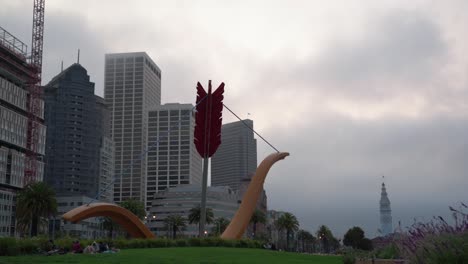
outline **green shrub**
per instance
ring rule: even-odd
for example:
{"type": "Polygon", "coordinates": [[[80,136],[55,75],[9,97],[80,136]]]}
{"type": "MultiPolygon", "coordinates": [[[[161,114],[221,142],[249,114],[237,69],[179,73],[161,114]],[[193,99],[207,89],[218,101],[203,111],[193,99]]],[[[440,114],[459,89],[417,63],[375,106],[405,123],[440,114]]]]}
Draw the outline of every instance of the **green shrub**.
{"type": "Polygon", "coordinates": [[[201,239],[199,238],[189,238],[189,240],[188,241],[190,246],[193,247],[201,246],[201,239]]]}
{"type": "Polygon", "coordinates": [[[348,253],[344,255],[343,256],[342,261],[343,259],[343,264],[355,264],[356,262],[356,258],[352,253],[348,253]]]}
{"type": "Polygon", "coordinates": [[[8,238],[0,238],[0,256],[13,256],[18,255],[19,252],[17,242],[16,244],[16,239],[7,237],[8,238]]]}
{"type": "Polygon", "coordinates": [[[167,247],[177,247],[177,243],[176,240],[174,240],[168,239],[167,242],[167,247]]]}
{"type": "Polygon", "coordinates": [[[395,244],[391,244],[391,245],[385,247],[381,249],[375,251],[375,255],[377,258],[384,259],[396,259],[400,258],[400,254],[398,248],[395,244]]]}
{"type": "Polygon", "coordinates": [[[39,245],[36,241],[29,239],[22,239],[20,240],[16,240],[17,246],[18,246],[19,254],[24,255],[37,253],[38,251],[39,245]]]}
{"type": "Polygon", "coordinates": [[[175,241],[178,248],[179,247],[185,247],[189,246],[188,240],[186,239],[179,239],[175,241]]]}
{"type": "Polygon", "coordinates": [[[55,245],[60,248],[67,250],[65,251],[70,251],[73,243],[76,239],[72,239],[71,237],[63,237],[65,238],[61,238],[54,241],[55,245]]]}
{"type": "Polygon", "coordinates": [[[157,248],[166,247],[168,246],[168,240],[164,238],[159,238],[155,239],[148,240],[149,242],[149,247],[153,248],[157,248]]]}
{"type": "MultiPolygon", "coordinates": [[[[93,243],[94,241],[107,243],[109,246],[121,249],[140,248],[151,248],[174,247],[226,247],[249,248],[262,248],[262,242],[248,239],[238,240],[225,240],[218,237],[178,239],[174,240],[165,238],[147,239],[116,239],[112,240],[108,239],[100,239],[96,240],[82,239],[82,240],[70,237],[63,237],[54,241],[55,245],[70,252],[73,241],[78,240],[83,248],[93,243]]],[[[35,237],[33,238],[20,239],[10,238],[0,238],[0,256],[6,255],[33,254],[50,250],[49,245],[49,239],[46,237],[35,237]]]]}
{"type": "Polygon", "coordinates": [[[220,246],[225,247],[235,247],[236,243],[237,244],[236,240],[222,240],[220,244],[220,246]]]}
{"type": "Polygon", "coordinates": [[[235,247],[241,248],[245,248],[249,247],[249,245],[247,241],[245,240],[240,240],[236,241],[236,243],[235,247]]]}

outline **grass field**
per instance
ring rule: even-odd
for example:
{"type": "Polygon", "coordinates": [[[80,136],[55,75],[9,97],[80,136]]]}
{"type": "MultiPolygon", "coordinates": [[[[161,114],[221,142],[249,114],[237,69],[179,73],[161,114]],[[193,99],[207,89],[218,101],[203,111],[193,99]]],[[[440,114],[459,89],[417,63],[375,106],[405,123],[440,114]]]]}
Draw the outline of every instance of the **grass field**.
{"type": "Polygon", "coordinates": [[[219,263],[223,264],[246,263],[289,264],[289,263],[298,264],[304,263],[313,264],[342,264],[341,257],[329,256],[315,256],[302,254],[270,251],[258,249],[224,248],[218,247],[214,248],[204,247],[185,247],[183,248],[159,248],[131,249],[123,250],[116,254],[74,255],[70,254],[58,256],[28,256],[6,257],[0,257],[0,264],[34,264],[65,263],[114,264],[126,263],[135,264],[163,264],[176,263],[181,264],[188,263],[210,264],[219,263]]]}

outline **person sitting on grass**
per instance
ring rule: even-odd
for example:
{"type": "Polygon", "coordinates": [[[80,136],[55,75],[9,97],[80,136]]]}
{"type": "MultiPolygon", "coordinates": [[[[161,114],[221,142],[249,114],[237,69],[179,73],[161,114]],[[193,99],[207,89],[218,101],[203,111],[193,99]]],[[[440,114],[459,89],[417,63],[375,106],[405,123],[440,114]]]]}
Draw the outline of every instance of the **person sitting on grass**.
{"type": "Polygon", "coordinates": [[[72,253],[79,254],[79,253],[83,253],[83,248],[81,246],[80,242],[77,240],[72,243],[72,253]]]}
{"type": "Polygon", "coordinates": [[[99,253],[105,253],[110,250],[109,249],[108,245],[101,241],[100,243],[99,241],[99,253]]]}
{"type": "Polygon", "coordinates": [[[89,245],[86,247],[85,248],[83,251],[84,254],[91,254],[98,253],[95,250],[94,246],[92,245],[93,244],[89,245]]]}
{"type": "Polygon", "coordinates": [[[94,252],[97,253],[99,252],[99,246],[97,242],[95,240],[92,244],[93,248],[94,248],[94,252]]]}

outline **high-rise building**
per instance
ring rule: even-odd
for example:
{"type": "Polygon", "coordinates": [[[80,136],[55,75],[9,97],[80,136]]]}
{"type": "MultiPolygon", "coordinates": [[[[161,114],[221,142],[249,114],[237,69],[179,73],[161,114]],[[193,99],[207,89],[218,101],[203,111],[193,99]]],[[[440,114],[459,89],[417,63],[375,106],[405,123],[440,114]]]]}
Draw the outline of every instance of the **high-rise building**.
{"type": "Polygon", "coordinates": [[[234,190],[239,191],[241,183],[244,178],[251,178],[255,172],[257,165],[257,149],[256,140],[253,134],[253,121],[248,119],[246,120],[226,124],[222,126],[221,137],[221,144],[217,151],[213,156],[211,160],[211,186],[228,186],[234,190]]]}
{"type": "Polygon", "coordinates": [[[189,184],[201,186],[202,171],[202,159],[197,152],[194,143],[194,126],[195,122],[192,104],[185,104],[171,103],[152,108],[149,112],[148,127],[147,184],[147,194],[148,198],[147,205],[149,208],[155,193],[182,184],[189,184]]]}
{"type": "Polygon", "coordinates": [[[389,234],[393,233],[392,219],[391,212],[390,201],[388,197],[388,195],[386,191],[385,183],[382,183],[381,195],[380,204],[380,219],[381,229],[380,229],[383,236],[389,235],[389,234]]]}
{"type": "Polygon", "coordinates": [[[56,190],[57,195],[83,195],[103,200],[111,201],[112,199],[108,192],[101,193],[101,189],[105,191],[103,186],[109,186],[113,171],[112,163],[113,145],[110,139],[109,116],[110,114],[102,98],[94,94],[94,83],[90,82],[90,78],[85,67],[75,63],[53,78],[45,87],[45,106],[46,123],[49,127],[47,136],[46,155],[46,166],[45,181],[56,190]]]}
{"type": "Polygon", "coordinates": [[[147,131],[148,109],[160,105],[161,97],[161,70],[145,52],[136,52],[134,53],[118,53],[105,55],[105,101],[111,112],[110,124],[111,128],[111,137],[115,145],[115,173],[117,178],[114,185],[114,202],[120,202],[132,198],[142,201],[146,204],[146,169],[145,154],[147,131]]]}
{"type": "MultiPolygon", "coordinates": [[[[7,31],[0,27],[0,236],[11,236],[15,235],[15,205],[17,191],[23,188],[24,184],[25,168],[25,155],[27,147],[28,129],[28,95],[27,86],[30,81],[30,77],[34,75],[34,69],[27,62],[27,57],[28,53],[26,45],[7,31]]],[[[38,159],[37,181],[42,181],[44,164],[43,159],[45,151],[45,142],[46,128],[43,124],[43,103],[41,99],[39,112],[36,114],[39,122],[38,126],[39,136],[37,144],[37,151],[36,155],[38,159]]]]}

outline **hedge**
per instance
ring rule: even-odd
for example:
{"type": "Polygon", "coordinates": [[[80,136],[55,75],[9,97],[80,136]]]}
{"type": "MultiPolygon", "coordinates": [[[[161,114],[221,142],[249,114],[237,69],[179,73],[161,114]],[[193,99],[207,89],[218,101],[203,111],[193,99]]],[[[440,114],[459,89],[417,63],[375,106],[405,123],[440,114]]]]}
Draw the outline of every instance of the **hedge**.
{"type": "MultiPolygon", "coordinates": [[[[193,238],[172,240],[164,238],[150,239],[113,239],[115,240],[103,239],[92,240],[86,239],[80,240],[82,247],[89,245],[94,241],[99,242],[104,242],[113,247],[121,249],[138,248],[153,248],[176,247],[226,247],[249,248],[262,248],[262,242],[253,240],[226,240],[219,238],[214,238],[193,238]]],[[[22,239],[8,238],[0,238],[0,256],[9,256],[33,254],[38,254],[47,250],[48,239],[43,237],[41,238],[26,238],[22,239]]],[[[61,238],[54,241],[55,245],[67,251],[70,251],[72,244],[76,239],[68,237],[69,238],[61,238]]]]}

